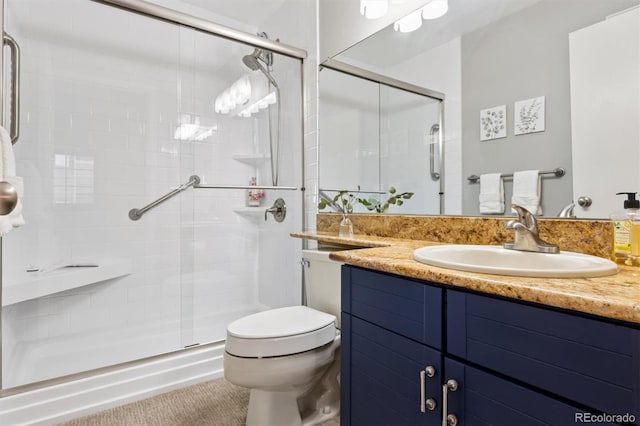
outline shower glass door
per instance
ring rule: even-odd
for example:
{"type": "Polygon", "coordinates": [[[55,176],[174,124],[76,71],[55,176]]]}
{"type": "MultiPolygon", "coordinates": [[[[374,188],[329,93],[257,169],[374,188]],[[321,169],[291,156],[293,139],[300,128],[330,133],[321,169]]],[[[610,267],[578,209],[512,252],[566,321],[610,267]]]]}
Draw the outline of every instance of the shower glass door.
{"type": "Polygon", "coordinates": [[[389,212],[429,214],[440,214],[440,181],[439,126],[441,101],[414,93],[379,84],[380,124],[380,179],[382,183],[382,190],[387,190],[392,186],[400,192],[414,192],[413,198],[405,201],[406,205],[397,208],[391,207],[389,212]]]}
{"type": "Polygon", "coordinates": [[[195,133],[182,136],[183,167],[182,181],[194,174],[200,176],[203,187],[184,194],[191,200],[183,205],[183,233],[185,240],[181,250],[184,261],[182,280],[182,346],[225,340],[227,324],[240,317],[266,309],[300,304],[301,294],[299,257],[301,242],[290,237],[290,233],[302,228],[301,161],[302,136],[301,115],[301,61],[286,56],[257,51],[252,47],[187,29],[181,29],[180,68],[180,126],[185,129],[196,128],[195,133]],[[285,221],[280,223],[264,211],[281,197],[287,206],[285,221]],[[229,187],[252,185],[292,189],[234,189],[229,187]]]}
{"type": "MultiPolygon", "coordinates": [[[[331,198],[340,190],[356,191],[360,187],[361,197],[378,199],[383,204],[389,196],[388,190],[392,187],[401,192],[414,192],[412,198],[404,201],[403,206],[391,205],[386,213],[415,214],[439,214],[441,208],[440,191],[442,175],[439,143],[442,102],[434,98],[390,86],[329,68],[323,68],[319,76],[320,80],[319,163],[319,176],[320,188],[331,198]]],[[[363,206],[359,205],[353,209],[357,212],[367,212],[363,206]]]]}
{"type": "Polygon", "coordinates": [[[24,226],[13,230],[2,238],[2,388],[6,389],[178,350],[190,346],[223,340],[228,322],[243,315],[269,307],[300,304],[300,269],[296,261],[300,243],[288,237],[289,232],[301,229],[301,191],[265,191],[258,207],[249,207],[247,189],[188,189],[145,213],[138,221],[129,219],[129,210],[143,207],[198,175],[204,184],[248,185],[254,176],[258,185],[272,185],[271,153],[276,144],[278,101],[280,106],[278,186],[301,186],[301,61],[275,55],[269,74],[280,87],[280,99],[267,98],[273,90],[265,73],[250,71],[241,60],[254,49],[242,44],[86,0],[9,0],[5,1],[6,31],[19,42],[22,52],[22,79],[21,138],[15,146],[17,174],[25,179],[24,226]],[[257,108],[246,116],[238,109],[220,108],[220,96],[238,80],[249,81],[253,95],[240,104],[257,108]],[[285,198],[288,208],[285,222],[264,221],[264,210],[278,197],[285,198]]]}

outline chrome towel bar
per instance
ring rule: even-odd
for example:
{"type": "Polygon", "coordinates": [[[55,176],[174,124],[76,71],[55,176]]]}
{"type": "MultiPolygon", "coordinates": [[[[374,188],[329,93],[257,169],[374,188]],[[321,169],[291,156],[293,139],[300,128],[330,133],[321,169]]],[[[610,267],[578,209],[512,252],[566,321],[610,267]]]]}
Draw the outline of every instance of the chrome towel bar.
{"type": "Polygon", "coordinates": [[[193,187],[196,189],[246,189],[251,190],[255,189],[262,190],[298,190],[298,187],[278,186],[273,186],[239,185],[203,185],[197,184],[193,187]]]}
{"type": "Polygon", "coordinates": [[[350,193],[355,193],[376,194],[386,194],[386,192],[382,191],[372,191],[357,189],[359,190],[352,190],[342,189],[324,188],[320,188],[319,191],[335,192],[339,192],[346,191],[350,193]]]}
{"type": "MultiPolygon", "coordinates": [[[[552,170],[546,170],[538,172],[541,175],[553,175],[556,177],[560,177],[565,176],[566,172],[564,168],[560,167],[552,170]]],[[[480,180],[480,176],[473,174],[466,179],[471,183],[476,183],[480,180]]],[[[501,177],[506,178],[513,177],[513,173],[508,174],[501,174],[501,177]]]]}

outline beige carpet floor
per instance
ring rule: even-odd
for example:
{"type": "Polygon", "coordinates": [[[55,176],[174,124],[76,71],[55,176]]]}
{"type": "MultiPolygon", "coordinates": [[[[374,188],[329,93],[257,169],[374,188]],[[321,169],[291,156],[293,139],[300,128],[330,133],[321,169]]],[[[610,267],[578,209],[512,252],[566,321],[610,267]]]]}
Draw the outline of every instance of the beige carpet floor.
{"type": "MultiPolygon", "coordinates": [[[[136,402],[118,407],[60,424],[60,426],[223,426],[244,425],[249,397],[249,393],[247,389],[235,386],[223,379],[216,380],[190,386],[136,402]]],[[[326,422],[321,426],[339,426],[339,417],[326,422]]]]}

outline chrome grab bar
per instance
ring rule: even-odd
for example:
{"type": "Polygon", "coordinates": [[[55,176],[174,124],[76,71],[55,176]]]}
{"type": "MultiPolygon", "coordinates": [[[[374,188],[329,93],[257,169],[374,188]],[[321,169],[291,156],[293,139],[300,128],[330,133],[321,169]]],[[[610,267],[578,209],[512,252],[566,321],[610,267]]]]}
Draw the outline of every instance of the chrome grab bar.
{"type": "Polygon", "coordinates": [[[139,209],[135,208],[130,210],[128,215],[130,219],[135,221],[140,219],[145,213],[188,188],[192,187],[195,189],[232,189],[263,190],[296,190],[300,188],[296,187],[276,186],[237,185],[200,185],[201,180],[199,176],[193,174],[188,182],[180,186],[172,191],[149,204],[139,209]]]}
{"type": "MultiPolygon", "coordinates": [[[[565,176],[566,172],[564,168],[559,167],[552,170],[547,170],[539,171],[539,175],[555,175],[556,177],[560,177],[565,176]]],[[[471,183],[476,183],[480,180],[480,176],[473,174],[466,179],[471,183]]],[[[513,173],[506,174],[502,172],[501,177],[504,178],[508,178],[513,177],[513,173]]]]}
{"type": "Polygon", "coordinates": [[[438,181],[440,177],[440,173],[435,172],[435,147],[436,143],[435,139],[435,135],[439,132],[440,128],[439,124],[435,124],[431,126],[429,137],[430,135],[429,145],[430,167],[430,175],[433,181],[438,181]]]}
{"type": "Polygon", "coordinates": [[[128,215],[131,220],[136,221],[140,219],[146,212],[161,204],[165,201],[169,199],[190,187],[197,185],[200,181],[200,179],[197,175],[193,175],[188,182],[180,186],[172,191],[149,204],[139,209],[135,208],[130,210],[128,215]]]}
{"type": "Polygon", "coordinates": [[[13,145],[16,143],[19,137],[20,121],[20,59],[21,55],[19,46],[15,39],[6,33],[3,34],[3,46],[8,45],[11,52],[11,63],[12,81],[11,88],[12,100],[11,98],[10,129],[9,131],[13,145]]]}

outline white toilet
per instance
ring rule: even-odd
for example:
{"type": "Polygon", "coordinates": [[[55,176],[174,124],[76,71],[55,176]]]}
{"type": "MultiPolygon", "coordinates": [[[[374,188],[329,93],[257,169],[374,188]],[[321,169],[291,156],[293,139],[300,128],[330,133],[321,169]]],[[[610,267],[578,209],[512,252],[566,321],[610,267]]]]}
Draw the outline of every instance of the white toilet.
{"type": "Polygon", "coordinates": [[[268,310],[238,319],[228,326],[224,360],[224,377],[231,383],[251,389],[246,425],[251,426],[287,426],[300,425],[309,426],[321,423],[337,415],[339,411],[339,359],[340,339],[339,326],[340,304],[340,263],[329,260],[329,251],[303,250],[303,256],[309,263],[305,271],[305,286],[308,306],[295,306],[268,310]]]}

